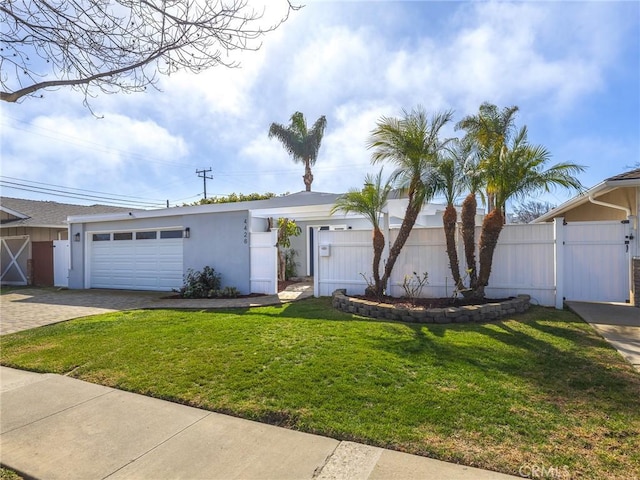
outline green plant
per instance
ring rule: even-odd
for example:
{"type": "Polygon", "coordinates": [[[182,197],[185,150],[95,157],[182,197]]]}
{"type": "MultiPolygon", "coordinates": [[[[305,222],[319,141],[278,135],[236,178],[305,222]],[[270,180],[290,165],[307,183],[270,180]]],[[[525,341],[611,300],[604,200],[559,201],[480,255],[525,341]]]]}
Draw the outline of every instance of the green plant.
{"type": "Polygon", "coordinates": [[[373,228],[373,235],[372,239],[373,253],[372,265],[373,271],[373,278],[371,283],[365,278],[372,296],[381,297],[385,289],[385,285],[381,282],[379,269],[385,244],[385,238],[380,226],[381,215],[392,189],[391,181],[382,181],[383,169],[375,176],[369,174],[365,178],[365,184],[362,190],[352,189],[337,199],[331,210],[331,214],[341,211],[346,214],[353,212],[364,215],[369,221],[373,228]]]}
{"type": "Polygon", "coordinates": [[[207,297],[211,298],[236,298],[241,294],[237,288],[227,286],[222,289],[209,290],[207,297]]]}
{"type": "Polygon", "coordinates": [[[295,260],[298,255],[298,251],[294,249],[288,249],[284,251],[285,267],[285,280],[289,280],[291,278],[296,276],[297,272],[297,267],[301,264],[295,260]]]}
{"type": "MultiPolygon", "coordinates": [[[[286,249],[290,249],[291,243],[290,238],[301,234],[301,228],[297,225],[295,221],[290,219],[280,217],[277,222],[278,228],[278,239],[277,243],[278,251],[278,280],[283,281],[288,278],[286,273],[287,269],[286,254],[286,249]]],[[[270,224],[272,224],[273,220],[270,220],[270,224]]]]}
{"type": "Polygon", "coordinates": [[[416,272],[413,272],[412,275],[405,275],[404,277],[402,286],[405,292],[405,297],[409,299],[411,303],[415,305],[416,299],[420,297],[423,289],[428,283],[428,273],[424,272],[422,276],[417,274],[416,272]]]}
{"type": "Polygon", "coordinates": [[[180,295],[184,298],[206,298],[211,296],[209,292],[220,290],[221,286],[221,275],[218,273],[210,266],[205,266],[202,271],[196,271],[189,268],[185,277],[184,284],[179,291],[180,295]]]}

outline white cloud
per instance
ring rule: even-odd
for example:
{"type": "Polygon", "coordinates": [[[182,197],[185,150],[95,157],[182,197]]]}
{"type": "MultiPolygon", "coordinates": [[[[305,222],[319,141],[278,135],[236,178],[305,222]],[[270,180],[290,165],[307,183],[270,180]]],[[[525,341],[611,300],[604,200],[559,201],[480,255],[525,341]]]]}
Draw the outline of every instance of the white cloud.
{"type": "Polygon", "coordinates": [[[188,154],[188,148],[182,138],[170,134],[151,120],[140,121],[116,114],[111,114],[100,120],[87,115],[83,117],[45,116],[36,117],[28,124],[13,121],[3,133],[3,175],[76,188],[85,188],[89,185],[100,185],[102,190],[137,193],[140,185],[145,185],[145,179],[157,178],[169,166],[178,164],[188,154]]]}

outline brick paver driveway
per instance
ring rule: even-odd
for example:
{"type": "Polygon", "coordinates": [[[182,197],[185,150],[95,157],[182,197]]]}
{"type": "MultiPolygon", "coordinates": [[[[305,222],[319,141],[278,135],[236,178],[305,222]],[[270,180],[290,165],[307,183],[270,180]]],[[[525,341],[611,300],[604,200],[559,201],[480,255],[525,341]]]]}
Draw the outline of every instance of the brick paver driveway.
{"type": "Polygon", "coordinates": [[[148,308],[153,306],[158,302],[162,302],[161,297],[168,295],[168,292],[140,292],[105,290],[59,290],[51,288],[31,288],[17,290],[0,296],[0,334],[6,334],[50,324],[85,316],[137,308],[148,308]]]}
{"type": "Polygon", "coordinates": [[[167,299],[171,292],[126,291],[118,290],[60,290],[52,288],[36,288],[20,289],[0,296],[0,335],[19,331],[86,316],[131,309],[151,309],[158,308],[195,309],[246,308],[284,303],[304,299],[313,295],[313,284],[309,282],[302,282],[291,285],[276,295],[269,295],[231,299],[167,299]]]}

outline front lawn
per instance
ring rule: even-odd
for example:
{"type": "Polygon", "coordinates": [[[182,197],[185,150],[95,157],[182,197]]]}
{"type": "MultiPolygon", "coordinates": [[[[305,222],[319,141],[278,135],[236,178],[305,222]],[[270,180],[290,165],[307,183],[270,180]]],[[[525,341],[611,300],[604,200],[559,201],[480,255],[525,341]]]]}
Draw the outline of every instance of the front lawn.
{"type": "Polygon", "coordinates": [[[311,299],[281,306],[225,311],[134,311],[89,317],[1,337],[2,365],[44,372],[54,372],[114,387],[309,432],[371,444],[517,475],[535,465],[578,478],[640,478],[640,376],[584,322],[569,312],[538,308],[510,319],[485,324],[443,325],[407,324],[369,320],[335,311],[327,299],[311,299]]]}

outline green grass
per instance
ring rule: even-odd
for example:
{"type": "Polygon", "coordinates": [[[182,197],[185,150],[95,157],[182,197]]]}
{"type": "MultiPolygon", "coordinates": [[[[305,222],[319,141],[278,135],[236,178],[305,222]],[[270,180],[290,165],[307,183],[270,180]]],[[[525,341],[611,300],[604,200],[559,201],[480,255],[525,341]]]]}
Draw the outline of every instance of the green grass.
{"type": "Polygon", "coordinates": [[[522,465],[564,468],[574,478],[640,478],[640,376],[584,322],[569,312],[538,308],[506,320],[484,324],[448,325],[418,325],[369,320],[335,311],[327,299],[311,299],[282,306],[222,311],[133,311],[89,317],[1,337],[2,365],[44,372],[54,372],[114,387],[309,432],[381,446],[517,475],[522,465]]]}
{"type": "Polygon", "coordinates": [[[0,467],[0,480],[22,480],[22,477],[15,472],[9,469],[2,467],[0,467]]]}

